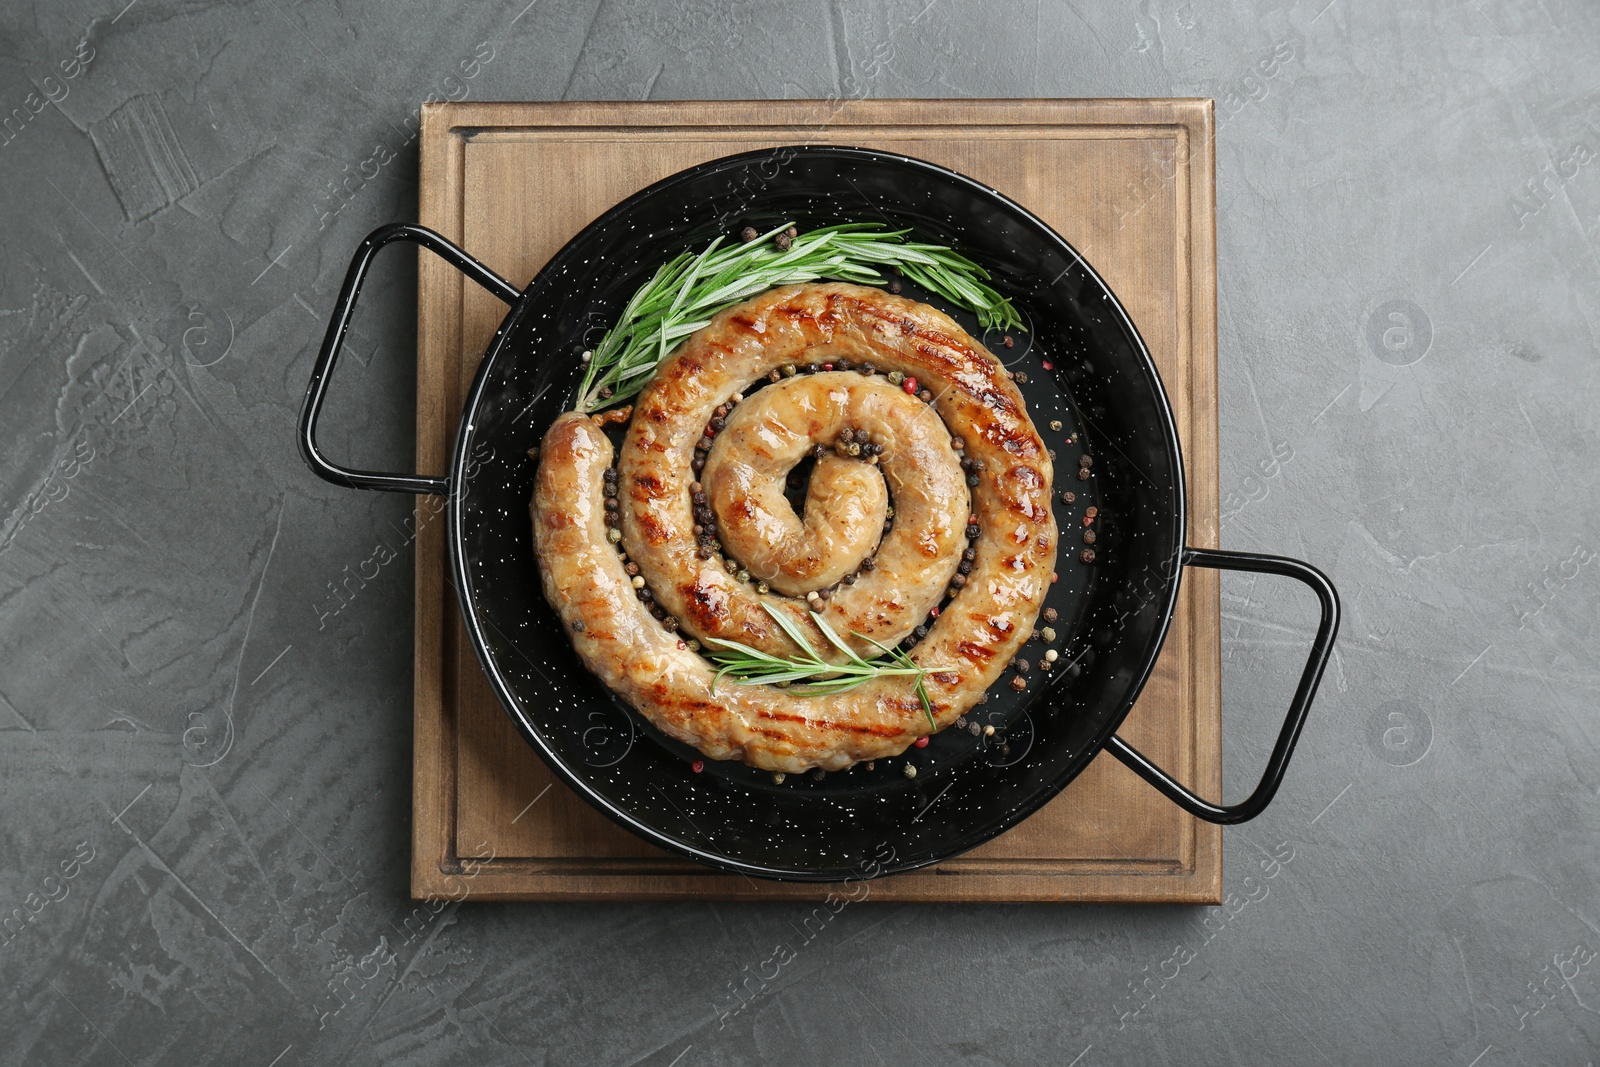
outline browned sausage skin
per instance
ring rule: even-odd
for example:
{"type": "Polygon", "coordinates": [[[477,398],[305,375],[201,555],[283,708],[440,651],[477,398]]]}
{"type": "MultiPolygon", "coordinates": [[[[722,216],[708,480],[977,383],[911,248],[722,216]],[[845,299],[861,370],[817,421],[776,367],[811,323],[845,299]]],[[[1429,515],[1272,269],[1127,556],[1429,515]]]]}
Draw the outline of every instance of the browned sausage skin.
{"type": "MultiPolygon", "coordinates": [[[[651,385],[638,398],[619,462],[622,542],[659,602],[691,635],[731,639],[782,653],[793,648],[762,607],[764,601],[811,628],[804,602],[736,580],[716,559],[696,559],[690,461],[715,408],[785,364],[846,360],[912,376],[933,395],[942,430],[888,402],[882,381],[851,372],[793,380],[742,417],[736,405],[706,467],[721,519],[744,503],[781,516],[768,488],[739,466],[767,426],[772,476],[800,436],[837,434],[841,418],[900,419],[905,425],[905,462],[882,465],[902,528],[898,501],[923,500],[911,509],[923,526],[905,523],[903,559],[834,594],[825,611],[837,630],[897,640],[938,601],[966,539],[963,526],[951,531],[949,479],[960,475],[949,437],[960,437],[979,477],[969,499],[980,530],[968,580],[911,655],[921,666],[941,668],[926,679],[939,729],[972,706],[1026,641],[1051,580],[1057,533],[1049,504],[1052,470],[1047,452],[998,360],[933,308],[867,288],[839,283],[779,288],[722,313],[663,363],[651,385]],[[810,422],[794,409],[820,405],[834,413],[810,422]],[[919,467],[942,489],[930,495],[914,481],[919,467]],[[918,539],[930,541],[929,563],[914,565],[918,539]]],[[[900,752],[930,728],[908,678],[882,678],[833,697],[801,697],[768,687],[725,683],[711,695],[712,667],[654,619],[637,597],[615,548],[608,543],[600,493],[612,447],[592,420],[569,414],[546,434],[532,509],[537,553],[547,596],[567,627],[584,664],[664,731],[716,758],[738,758],[771,770],[833,769],[900,752]]],[[[809,564],[793,540],[768,566],[787,567],[786,588],[798,592],[838,571],[838,559],[809,564]]],[[[845,538],[832,552],[858,552],[860,540],[845,538]]]]}

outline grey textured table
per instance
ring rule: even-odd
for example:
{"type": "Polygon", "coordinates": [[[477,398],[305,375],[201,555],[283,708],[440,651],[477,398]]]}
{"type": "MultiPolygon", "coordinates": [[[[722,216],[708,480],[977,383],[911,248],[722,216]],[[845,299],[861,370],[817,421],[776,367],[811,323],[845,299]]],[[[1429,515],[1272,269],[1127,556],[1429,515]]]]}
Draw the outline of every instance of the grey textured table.
{"type": "MultiPolygon", "coordinates": [[[[1222,12],[1194,3],[996,5],[960,1],[628,4],[544,0],[466,5],[273,0],[244,4],[72,0],[0,10],[0,520],[0,1060],[7,1064],[401,1064],[1076,1063],[1585,1064],[1600,1057],[1600,900],[1597,895],[1596,412],[1597,231],[1600,227],[1600,14],[1593,5],[1313,0],[1222,12]],[[1325,566],[1348,609],[1337,658],[1281,795],[1264,817],[1226,833],[1228,904],[1220,908],[851,905],[812,937],[803,905],[415,905],[407,900],[411,560],[396,558],[335,615],[329,587],[408,512],[407,500],[337,490],[310,477],[293,448],[293,423],[323,318],[353,245],[374,224],[415,216],[415,114],[421,99],[1210,95],[1217,98],[1224,547],[1285,551],[1325,566]],[[780,943],[799,948],[774,977],[764,964],[780,943]]],[[[332,402],[328,449],[359,464],[406,469],[411,445],[414,268],[382,263],[332,402]]],[[[1310,629],[1310,597],[1272,579],[1224,584],[1227,775],[1235,793],[1261,766],[1310,629]]]]}

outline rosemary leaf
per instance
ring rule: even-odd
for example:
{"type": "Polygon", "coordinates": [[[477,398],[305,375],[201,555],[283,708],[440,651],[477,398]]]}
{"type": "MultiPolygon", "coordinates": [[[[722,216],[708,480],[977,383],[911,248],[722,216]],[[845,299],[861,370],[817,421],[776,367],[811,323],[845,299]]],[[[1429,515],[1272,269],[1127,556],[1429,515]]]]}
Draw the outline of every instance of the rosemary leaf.
{"type": "Polygon", "coordinates": [[[1011,302],[988,284],[991,275],[978,264],[945,246],[906,240],[907,230],[889,230],[876,223],[846,223],[816,228],[792,240],[785,251],[775,241],[791,225],[785,222],[747,243],[725,246],[720,236],[697,254],[684,252],[664,262],[628,301],[616,322],[589,355],[575,409],[585,414],[628,399],[643,390],[657,366],[681,340],[708,324],[713,315],[757,294],[778,286],[830,278],[873,286],[888,283],[880,268],[894,267],[916,284],[975,314],[984,328],[1023,329],[1021,318],[1011,302]]]}

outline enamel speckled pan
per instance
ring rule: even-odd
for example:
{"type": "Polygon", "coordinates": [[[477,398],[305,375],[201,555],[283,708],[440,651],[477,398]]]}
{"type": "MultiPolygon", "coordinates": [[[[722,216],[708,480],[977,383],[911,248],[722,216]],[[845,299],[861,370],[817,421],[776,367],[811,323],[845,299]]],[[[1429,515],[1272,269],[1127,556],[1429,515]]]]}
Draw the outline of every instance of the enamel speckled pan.
{"type": "Polygon", "coordinates": [[[381,227],[362,243],[351,264],[309,384],[299,428],[301,454],[317,476],[346,487],[447,496],[451,577],[478,661],[520,733],[565,782],[604,813],[649,841],[712,866],[761,877],[822,882],[893,873],[944,861],[994,837],[1047,803],[1105,749],[1185,810],[1212,823],[1239,823],[1259,815],[1278,789],[1333,646],[1340,609],[1328,578],[1309,564],[1280,557],[1186,547],[1186,505],[1180,444],[1164,387],[1137,330],[1105,283],[1070,245],[1022,207],[970,178],[910,157],[857,148],[802,145],[735,155],[684,170],[624,200],[582,231],[521,291],[440,235],[410,224],[381,227]],[[907,294],[940,307],[1027,378],[1022,390],[1036,426],[1055,422],[1095,459],[1090,480],[1073,481],[1070,456],[1057,463],[1057,519],[1065,531],[1089,505],[1098,508],[1095,562],[1080,566],[1075,541],[1064,537],[1058,581],[1045,603],[1057,612],[1059,667],[1020,694],[998,684],[964,730],[946,729],[917,754],[922,773],[909,779],[891,759],[822,777],[791,775],[783,782],[744,764],[709,761],[695,774],[696,752],[662,735],[583,669],[541,592],[527,511],[535,464],[526,457],[553,419],[571,406],[594,323],[608,322],[664,259],[752,223],[761,230],[787,218],[803,227],[875,220],[958,249],[983,265],[1028,322],[1011,350],[986,337],[971,316],[907,286],[907,294]],[[1229,806],[1192,793],[1115,735],[1148,678],[1169,628],[1185,566],[1252,571],[1296,577],[1317,594],[1321,615],[1308,660],[1263,777],[1248,799],[1229,806]],[[316,420],[364,278],[377,250],[395,241],[412,241],[436,253],[509,305],[464,406],[448,475],[438,478],[345,469],[324,456],[315,442],[316,420]],[[1062,487],[1074,490],[1075,504],[1059,503],[1062,487]]]}

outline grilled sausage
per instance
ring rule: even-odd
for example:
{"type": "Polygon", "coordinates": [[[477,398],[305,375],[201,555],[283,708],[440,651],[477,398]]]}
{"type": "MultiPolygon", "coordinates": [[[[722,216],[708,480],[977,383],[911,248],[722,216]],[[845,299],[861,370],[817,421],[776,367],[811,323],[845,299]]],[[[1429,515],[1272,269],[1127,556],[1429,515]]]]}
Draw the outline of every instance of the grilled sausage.
{"type": "MultiPolygon", "coordinates": [[[[964,584],[911,655],[928,673],[933,725],[905,677],[880,677],[842,694],[819,698],[725,681],[711,694],[713,668],[652,617],[606,536],[602,478],[613,449],[594,421],[565,415],[546,434],[532,506],[536,551],[547,597],[560,615],[584,664],[665,732],[716,758],[738,758],[770,770],[832,769],[901,752],[919,736],[943,728],[975,703],[1026,641],[1051,580],[1057,533],[1049,503],[1052,470],[1047,452],[999,362],[948,318],[932,308],[873,289],[834,283],[778,288],[722,313],[660,365],[653,383],[638,397],[619,463],[622,543],[659,603],[691,634],[735,640],[782,654],[793,647],[761,606],[764,600],[816,633],[803,604],[784,596],[763,595],[695,552],[691,460],[715,408],[787,363],[871,361],[882,371],[900,371],[934,394],[932,406],[979,476],[970,496],[974,558],[964,584]]],[[[830,600],[827,616],[838,631],[867,633],[880,622],[871,610],[848,601],[860,582],[830,600]]],[[[874,404],[882,385],[852,371],[810,389],[846,394],[832,409],[874,404]]],[[[761,409],[741,420],[736,406],[723,433],[759,433],[761,409]]],[[[905,479],[924,463],[933,476],[955,460],[908,460],[905,479]]],[[[713,472],[737,455],[731,440],[713,472]]],[[[769,416],[786,402],[780,393],[766,403],[769,416]]],[[[722,502],[724,515],[740,494],[736,487],[722,502]]],[[[890,480],[896,498],[914,490],[890,480]]],[[[895,578],[918,578],[908,563],[895,578]]]]}

